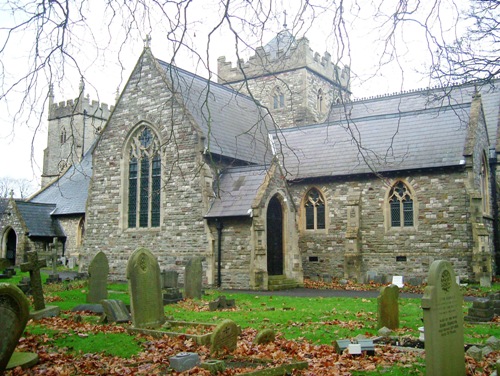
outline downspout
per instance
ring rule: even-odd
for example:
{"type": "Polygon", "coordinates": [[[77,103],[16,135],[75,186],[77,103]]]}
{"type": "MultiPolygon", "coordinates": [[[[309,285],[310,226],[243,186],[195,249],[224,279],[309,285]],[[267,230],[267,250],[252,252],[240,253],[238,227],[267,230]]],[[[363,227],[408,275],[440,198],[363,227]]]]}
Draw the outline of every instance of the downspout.
{"type": "Polygon", "coordinates": [[[499,220],[499,216],[498,211],[499,207],[498,200],[497,183],[496,174],[497,158],[495,149],[490,149],[490,154],[489,159],[490,167],[491,193],[493,216],[493,246],[494,250],[495,270],[496,268],[495,275],[500,274],[500,243],[499,220]]]}
{"type": "Polygon", "coordinates": [[[218,253],[217,274],[217,287],[221,288],[221,266],[222,246],[222,236],[223,224],[221,219],[217,217],[216,222],[216,226],[218,237],[218,253]]]}

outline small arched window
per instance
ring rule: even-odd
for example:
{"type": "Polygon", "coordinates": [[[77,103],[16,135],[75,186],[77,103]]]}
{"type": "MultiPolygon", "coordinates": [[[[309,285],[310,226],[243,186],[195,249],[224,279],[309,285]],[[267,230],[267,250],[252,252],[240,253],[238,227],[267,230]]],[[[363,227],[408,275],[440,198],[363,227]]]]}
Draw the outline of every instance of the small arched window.
{"type": "Polygon", "coordinates": [[[486,156],[483,155],[481,163],[480,176],[480,187],[481,195],[482,199],[483,213],[489,214],[490,210],[490,204],[489,206],[490,201],[489,176],[488,166],[486,156]]]}
{"type": "Polygon", "coordinates": [[[319,89],[317,95],[317,109],[319,113],[323,113],[324,111],[324,105],[323,90],[321,89],[319,89]]]}
{"type": "Polygon", "coordinates": [[[60,143],[63,144],[66,142],[67,138],[66,130],[64,127],[61,131],[60,136],[60,143]]]}
{"type": "Polygon", "coordinates": [[[160,144],[157,138],[149,127],[145,126],[139,129],[131,139],[128,150],[128,182],[127,219],[129,228],[160,227],[160,208],[161,202],[160,198],[161,184],[161,167],[160,144]]]}
{"type": "Polygon", "coordinates": [[[322,195],[319,190],[315,188],[311,188],[306,194],[304,202],[305,218],[305,230],[314,230],[325,229],[326,225],[326,218],[325,201],[322,195]]]}
{"type": "Polygon", "coordinates": [[[391,227],[414,227],[414,202],[413,197],[409,188],[406,184],[401,181],[397,181],[392,187],[389,194],[389,200],[391,227]]]}
{"type": "Polygon", "coordinates": [[[280,87],[276,86],[273,92],[273,108],[276,109],[283,108],[285,104],[285,98],[283,93],[280,87]]]}

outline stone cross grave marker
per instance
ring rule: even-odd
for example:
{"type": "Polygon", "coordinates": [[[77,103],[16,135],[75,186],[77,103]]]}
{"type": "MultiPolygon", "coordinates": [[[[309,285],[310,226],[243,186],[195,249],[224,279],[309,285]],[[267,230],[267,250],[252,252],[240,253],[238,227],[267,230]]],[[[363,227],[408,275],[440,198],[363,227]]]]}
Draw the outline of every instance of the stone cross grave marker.
{"type": "Polygon", "coordinates": [[[100,251],[94,257],[91,262],[89,266],[88,273],[89,273],[88,284],[89,290],[86,299],[86,303],[99,303],[102,299],[107,299],[108,295],[107,286],[107,282],[109,270],[109,266],[108,259],[104,252],[100,251]]]}
{"type": "Polygon", "coordinates": [[[398,301],[399,295],[399,290],[398,286],[391,284],[392,285],[381,287],[380,294],[377,300],[378,302],[378,329],[385,327],[391,329],[395,329],[399,328],[399,305],[398,301]]]}
{"type": "MultiPolygon", "coordinates": [[[[29,317],[29,303],[26,297],[22,291],[14,285],[6,283],[0,283],[0,359],[0,375],[5,371],[28,321],[29,317]]],[[[37,360],[38,357],[34,354],[37,360]]]]}
{"type": "Polygon", "coordinates": [[[34,302],[34,307],[36,311],[45,309],[45,303],[44,299],[42,282],[40,273],[40,269],[47,266],[46,260],[38,259],[38,254],[34,251],[27,253],[28,262],[21,264],[21,271],[24,272],[28,271],[30,276],[31,290],[34,302]]]}
{"type": "Polygon", "coordinates": [[[147,249],[143,248],[139,248],[133,252],[128,261],[126,275],[128,279],[132,320],[133,326],[137,328],[156,328],[162,325],[165,321],[161,290],[160,269],[157,261],[153,254],[147,249]]]}
{"type": "Polygon", "coordinates": [[[197,256],[190,259],[187,263],[185,269],[184,290],[184,294],[185,298],[194,298],[201,299],[202,293],[202,262],[201,257],[197,256]]]}
{"type": "Polygon", "coordinates": [[[449,261],[437,260],[432,263],[429,271],[428,284],[424,291],[424,295],[422,299],[422,304],[424,319],[425,338],[426,372],[427,376],[460,376],[466,374],[465,365],[462,304],[463,298],[455,279],[455,274],[449,261]]]}

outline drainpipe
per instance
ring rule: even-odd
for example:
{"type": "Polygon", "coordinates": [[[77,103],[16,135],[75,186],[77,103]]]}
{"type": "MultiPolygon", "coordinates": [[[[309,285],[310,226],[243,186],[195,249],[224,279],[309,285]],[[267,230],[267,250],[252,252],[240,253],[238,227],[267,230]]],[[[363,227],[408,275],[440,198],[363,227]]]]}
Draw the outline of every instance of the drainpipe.
{"type": "Polygon", "coordinates": [[[493,246],[495,254],[494,257],[495,261],[496,271],[495,275],[500,274],[500,244],[499,221],[499,215],[498,211],[499,209],[497,187],[496,171],[497,163],[497,158],[495,149],[490,149],[490,156],[489,161],[490,165],[491,195],[492,200],[493,222],[493,246]]]}
{"type": "Polygon", "coordinates": [[[216,226],[218,237],[218,256],[217,273],[218,271],[217,280],[217,287],[221,288],[221,265],[222,245],[222,234],[223,224],[221,219],[217,218],[216,221],[216,226]]]}

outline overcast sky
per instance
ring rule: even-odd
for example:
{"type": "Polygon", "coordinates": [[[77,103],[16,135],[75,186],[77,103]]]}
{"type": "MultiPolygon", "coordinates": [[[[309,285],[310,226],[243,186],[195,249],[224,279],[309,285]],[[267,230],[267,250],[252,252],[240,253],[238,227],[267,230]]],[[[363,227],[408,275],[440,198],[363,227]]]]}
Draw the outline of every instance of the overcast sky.
{"type": "MultiPolygon", "coordinates": [[[[431,63],[425,32],[417,25],[410,25],[397,36],[397,58],[381,67],[379,63],[381,57],[383,33],[373,27],[378,22],[374,16],[375,8],[346,7],[346,28],[350,35],[340,56],[341,64],[350,65],[353,74],[351,88],[355,98],[429,86],[429,77],[425,73],[431,63]]],[[[122,89],[143,49],[143,39],[148,32],[152,35],[151,48],[154,55],[163,60],[169,61],[172,55],[172,45],[168,43],[166,26],[164,20],[152,20],[149,29],[137,32],[122,46],[118,42],[125,29],[117,26],[112,32],[114,39],[110,41],[109,34],[101,29],[105,15],[99,8],[100,0],[91,0],[94,33],[92,38],[83,29],[80,36],[76,28],[75,34],[80,44],[72,50],[72,54],[81,66],[87,83],[85,93],[92,99],[113,105],[117,89],[122,89]],[[105,47],[97,54],[93,47],[96,43],[105,47]],[[116,59],[121,46],[121,60],[116,59]]],[[[26,97],[23,85],[0,100],[0,177],[23,178],[38,180],[41,173],[43,152],[46,145],[47,113],[46,108],[47,82],[46,75],[31,83],[37,87],[26,97]],[[35,107],[25,110],[20,118],[15,116],[22,103],[26,104],[35,103],[35,107]]],[[[338,39],[332,36],[331,9],[314,21],[311,28],[299,27],[300,23],[292,19],[293,10],[286,0],[277,2],[288,12],[287,27],[294,27],[299,36],[306,35],[313,50],[323,55],[325,51],[330,52],[334,61],[341,51],[338,39]]],[[[33,30],[15,34],[15,43],[11,43],[1,57],[4,69],[0,79],[3,85],[19,80],[28,69],[29,57],[33,50],[33,30]]],[[[190,41],[201,56],[206,56],[206,36],[213,27],[219,9],[218,0],[196,0],[191,7],[189,31],[190,41]]],[[[69,60],[64,74],[60,74],[54,89],[56,102],[78,97],[79,75],[69,60]]],[[[215,73],[217,56],[226,55],[228,60],[235,62],[234,41],[226,30],[214,34],[210,50],[210,67],[215,73]]],[[[196,58],[188,53],[182,53],[176,60],[176,64],[185,69],[206,76],[196,58]]],[[[270,21],[262,38],[265,44],[283,28],[284,18],[283,12],[279,10],[275,19],[270,21]]],[[[23,15],[7,12],[0,5],[0,25],[11,26],[23,20],[23,15]]],[[[440,16],[446,29],[455,23],[455,12],[450,8],[440,16]]],[[[260,43],[255,36],[254,40],[248,39],[253,48],[260,43]]],[[[0,29],[0,37],[4,40],[6,31],[0,29]]],[[[246,59],[251,52],[243,50],[243,55],[246,59]]]]}

